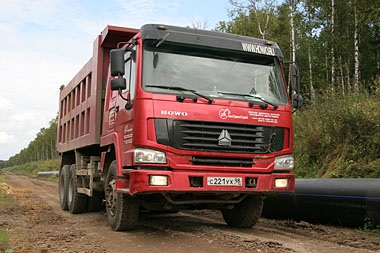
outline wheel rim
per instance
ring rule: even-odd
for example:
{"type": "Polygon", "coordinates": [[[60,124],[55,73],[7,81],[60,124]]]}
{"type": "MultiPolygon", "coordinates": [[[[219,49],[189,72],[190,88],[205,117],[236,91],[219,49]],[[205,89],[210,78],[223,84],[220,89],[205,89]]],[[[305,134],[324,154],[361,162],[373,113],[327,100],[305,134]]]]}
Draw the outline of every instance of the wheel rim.
{"type": "Polygon", "coordinates": [[[116,183],[115,179],[112,178],[108,183],[107,185],[106,192],[106,197],[105,195],[106,201],[106,206],[108,211],[111,216],[114,216],[116,212],[116,204],[117,200],[116,187],[116,183]]]}

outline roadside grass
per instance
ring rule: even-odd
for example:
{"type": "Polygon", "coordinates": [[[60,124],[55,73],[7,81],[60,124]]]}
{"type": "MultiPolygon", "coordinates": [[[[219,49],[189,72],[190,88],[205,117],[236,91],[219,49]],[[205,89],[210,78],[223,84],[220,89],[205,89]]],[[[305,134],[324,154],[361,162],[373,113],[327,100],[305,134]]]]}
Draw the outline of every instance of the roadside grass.
{"type": "Polygon", "coordinates": [[[371,221],[367,218],[366,218],[364,222],[364,224],[362,228],[359,229],[363,231],[363,232],[367,232],[379,234],[380,236],[380,225],[374,226],[371,221]]]}
{"type": "Polygon", "coordinates": [[[1,175],[1,171],[0,174],[0,210],[2,210],[6,208],[11,205],[14,201],[10,195],[7,191],[7,185],[6,185],[4,176],[1,175]]]}
{"type": "Polygon", "coordinates": [[[8,246],[9,238],[9,233],[7,228],[1,227],[0,228],[0,252],[7,252],[9,245],[8,246]]]}
{"type": "Polygon", "coordinates": [[[298,178],[380,178],[380,115],[379,111],[380,105],[380,93],[376,94],[369,94],[363,90],[358,92],[346,92],[344,95],[337,92],[327,92],[322,95],[317,95],[315,99],[314,103],[309,103],[301,110],[294,114],[294,151],[296,163],[296,168],[294,171],[298,178]]]}
{"type": "MultiPolygon", "coordinates": [[[[58,159],[54,160],[48,160],[44,161],[32,162],[21,165],[10,167],[3,170],[11,172],[19,175],[24,175],[36,177],[38,172],[41,171],[59,171],[60,161],[61,160],[58,159]]],[[[57,176],[46,176],[43,178],[47,178],[57,180],[57,176]]]]}
{"type": "MultiPolygon", "coordinates": [[[[11,205],[14,201],[11,196],[7,193],[5,181],[4,177],[0,174],[0,212],[1,212],[6,208],[11,205]]],[[[9,238],[10,236],[8,228],[1,226],[0,229],[0,252],[11,252],[9,248],[9,238]]]]}

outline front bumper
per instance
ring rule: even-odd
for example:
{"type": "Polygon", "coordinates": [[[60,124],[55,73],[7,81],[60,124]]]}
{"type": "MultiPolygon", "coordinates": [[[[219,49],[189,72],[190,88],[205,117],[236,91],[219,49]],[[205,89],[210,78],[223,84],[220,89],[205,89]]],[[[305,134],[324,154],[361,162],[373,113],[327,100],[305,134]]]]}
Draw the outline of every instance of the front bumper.
{"type": "Polygon", "coordinates": [[[180,193],[191,192],[218,193],[223,192],[246,193],[265,193],[288,192],[294,192],[295,177],[294,174],[276,173],[278,174],[264,174],[242,173],[228,173],[206,172],[166,171],[142,170],[134,170],[129,172],[127,177],[123,178],[119,178],[116,182],[116,187],[118,192],[134,195],[134,194],[176,192],[182,192],[180,193]],[[220,185],[209,185],[207,181],[208,178],[219,178],[241,178],[241,185],[226,186],[220,185]],[[168,184],[164,186],[155,186],[149,185],[149,177],[153,175],[164,176],[168,176],[168,184]],[[275,181],[282,178],[282,182],[286,181],[287,185],[284,187],[276,187],[275,181]]]}

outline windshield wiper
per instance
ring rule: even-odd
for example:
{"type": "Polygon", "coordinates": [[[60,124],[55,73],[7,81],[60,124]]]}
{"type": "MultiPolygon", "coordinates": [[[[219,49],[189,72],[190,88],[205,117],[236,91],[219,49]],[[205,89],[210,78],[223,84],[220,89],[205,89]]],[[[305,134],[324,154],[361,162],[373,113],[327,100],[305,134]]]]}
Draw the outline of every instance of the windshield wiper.
{"type": "Polygon", "coordinates": [[[213,101],[213,99],[196,91],[197,90],[193,90],[177,86],[170,86],[152,85],[147,85],[144,87],[149,87],[156,88],[172,90],[181,91],[191,92],[192,93],[207,100],[210,105],[213,101]]]}
{"type": "MultiPolygon", "coordinates": [[[[268,104],[273,106],[275,110],[278,108],[278,105],[274,103],[268,101],[261,97],[260,95],[248,93],[238,93],[222,91],[216,91],[219,93],[228,95],[232,95],[241,96],[247,98],[253,98],[260,101],[264,103],[264,104],[259,103],[259,104],[264,110],[268,105],[268,104]]],[[[254,105],[253,104],[253,101],[250,101],[250,106],[254,105]]]]}
{"type": "Polygon", "coordinates": [[[171,34],[169,33],[167,33],[164,37],[161,37],[152,43],[155,44],[156,48],[158,48],[162,43],[166,41],[167,37],[171,34]]]}

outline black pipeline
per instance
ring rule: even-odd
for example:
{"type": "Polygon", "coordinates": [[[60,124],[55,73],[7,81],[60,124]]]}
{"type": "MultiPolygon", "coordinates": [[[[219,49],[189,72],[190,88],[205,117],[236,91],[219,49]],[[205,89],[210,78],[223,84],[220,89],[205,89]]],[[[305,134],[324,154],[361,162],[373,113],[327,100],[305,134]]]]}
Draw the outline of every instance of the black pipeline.
{"type": "Polygon", "coordinates": [[[294,194],[281,194],[270,196],[265,200],[263,212],[263,216],[269,218],[288,219],[308,221],[342,225],[347,226],[361,226],[365,224],[375,226],[380,225],[380,179],[296,179],[294,194]]]}

